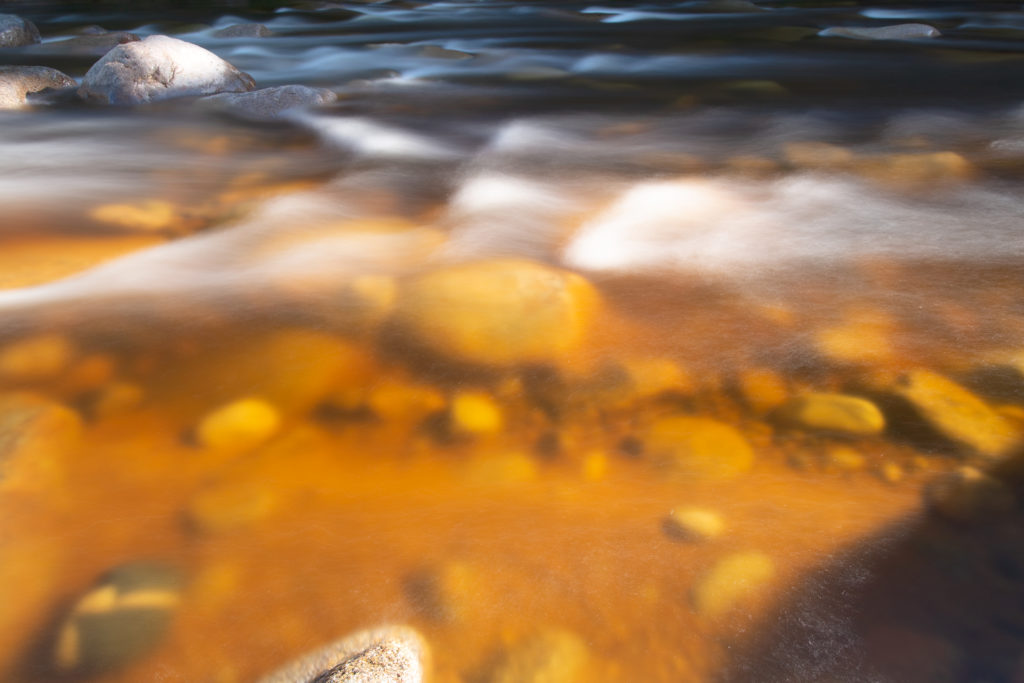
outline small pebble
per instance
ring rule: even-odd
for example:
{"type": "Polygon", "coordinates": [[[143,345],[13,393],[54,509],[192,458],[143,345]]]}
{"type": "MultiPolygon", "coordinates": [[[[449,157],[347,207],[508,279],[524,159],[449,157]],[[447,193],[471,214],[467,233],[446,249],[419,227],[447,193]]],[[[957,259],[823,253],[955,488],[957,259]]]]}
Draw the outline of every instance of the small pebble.
{"type": "Polygon", "coordinates": [[[197,441],[202,447],[225,451],[240,451],[254,448],[264,443],[278,432],[281,422],[281,418],[277,410],[264,400],[257,398],[243,398],[215,409],[201,420],[195,432],[197,441]]]}
{"type": "Polygon", "coordinates": [[[750,470],[754,461],[754,452],[746,440],[734,427],[710,418],[687,416],[661,418],[649,427],[643,440],[645,448],[657,464],[676,474],[722,479],[737,476],[750,470]]]}
{"type": "Polygon", "coordinates": [[[226,481],[208,487],[195,494],[188,503],[186,510],[186,517],[190,527],[204,534],[216,534],[229,532],[251,526],[265,519],[275,511],[278,501],[272,487],[258,482],[240,482],[226,481]]]}
{"type": "Polygon", "coordinates": [[[903,480],[905,476],[905,472],[901,466],[892,462],[886,462],[880,467],[879,474],[882,480],[890,484],[896,484],[903,480]]]}
{"type": "Polygon", "coordinates": [[[501,409],[493,399],[485,393],[477,392],[459,392],[453,397],[450,408],[451,426],[455,433],[476,436],[488,435],[496,433],[502,429],[504,421],[501,409]]]}
{"type": "Polygon", "coordinates": [[[779,421],[791,427],[857,436],[865,436],[879,434],[885,427],[885,418],[875,404],[864,398],[840,394],[812,393],[793,398],[778,409],[776,416],[779,421]]]}
{"type": "Polygon", "coordinates": [[[710,509],[695,507],[680,507],[672,510],[665,520],[664,527],[667,534],[671,537],[686,541],[696,542],[713,540],[721,536],[725,529],[725,522],[718,513],[710,509]]]}

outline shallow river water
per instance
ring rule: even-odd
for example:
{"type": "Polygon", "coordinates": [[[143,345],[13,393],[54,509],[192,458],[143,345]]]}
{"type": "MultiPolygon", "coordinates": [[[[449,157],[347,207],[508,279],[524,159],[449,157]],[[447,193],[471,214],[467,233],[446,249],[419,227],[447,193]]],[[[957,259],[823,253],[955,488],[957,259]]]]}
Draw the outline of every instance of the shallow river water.
{"type": "Polygon", "coordinates": [[[51,65],[79,81],[105,50],[79,38],[104,30],[173,36],[212,50],[266,87],[297,84],[333,90],[338,101],[264,121],[190,97],[128,108],[84,103],[69,91],[35,94],[24,109],[0,112],[0,680],[251,682],[346,634],[383,625],[409,625],[426,642],[428,679],[446,683],[570,683],[574,681],[1024,681],[1024,666],[1024,294],[1024,12],[1019,3],[737,0],[631,3],[382,0],[368,3],[3,3],[40,27],[41,44],[0,49],[0,65],[51,65]],[[942,35],[894,41],[818,35],[827,28],[911,24],[931,25],[942,35]],[[255,21],[269,30],[259,37],[217,37],[219,29],[255,21]]]}

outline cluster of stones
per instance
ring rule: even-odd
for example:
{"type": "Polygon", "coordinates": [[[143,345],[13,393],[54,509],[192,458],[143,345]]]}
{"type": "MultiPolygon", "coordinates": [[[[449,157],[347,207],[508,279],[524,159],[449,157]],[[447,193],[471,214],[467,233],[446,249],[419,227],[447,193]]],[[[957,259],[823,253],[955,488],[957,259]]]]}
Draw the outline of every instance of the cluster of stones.
{"type": "MultiPolygon", "coordinates": [[[[85,101],[98,104],[134,106],[176,98],[201,98],[204,106],[225,111],[250,119],[263,120],[275,119],[290,110],[327,104],[338,99],[333,91],[297,85],[280,86],[256,90],[253,78],[202,47],[170,36],[153,35],[141,40],[137,35],[124,32],[107,32],[97,27],[95,31],[63,41],[69,48],[92,50],[99,48],[105,53],[86,73],[80,85],[68,75],[46,66],[0,67],[0,109],[19,109],[27,105],[29,95],[46,91],[77,90],[77,96],[85,101]]],[[[39,31],[31,22],[14,15],[0,14],[0,48],[21,47],[41,42],[39,31]]],[[[218,38],[264,37],[270,34],[266,27],[256,24],[242,24],[222,29],[214,34],[218,38]]]]}

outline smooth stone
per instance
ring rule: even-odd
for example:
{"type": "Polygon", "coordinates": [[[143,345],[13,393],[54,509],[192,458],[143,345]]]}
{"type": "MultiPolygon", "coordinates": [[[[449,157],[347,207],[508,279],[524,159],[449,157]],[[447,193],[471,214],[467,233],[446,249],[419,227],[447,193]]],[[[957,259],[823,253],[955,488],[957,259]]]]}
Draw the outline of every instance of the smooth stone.
{"type": "Polygon", "coordinates": [[[19,109],[27,104],[26,96],[31,93],[35,93],[50,88],[56,89],[76,86],[74,79],[55,69],[39,66],[0,67],[0,109],[19,109]]]}
{"type": "Polygon", "coordinates": [[[75,353],[74,345],[63,335],[52,333],[43,333],[21,339],[5,345],[0,349],[0,380],[17,383],[37,382],[53,379],[62,374],[72,363],[75,353]]]}
{"type": "Polygon", "coordinates": [[[944,437],[984,456],[991,457],[1002,457],[1020,443],[1022,435],[1019,429],[977,396],[959,384],[939,374],[926,370],[914,370],[899,379],[893,390],[896,395],[907,401],[926,423],[944,437]]]}
{"type": "Polygon", "coordinates": [[[830,466],[842,471],[852,472],[863,470],[867,463],[866,457],[856,450],[847,446],[835,445],[827,449],[826,456],[826,463],[830,466]]]}
{"type": "Polygon", "coordinates": [[[404,382],[388,379],[383,379],[371,389],[367,398],[367,405],[373,413],[384,420],[415,421],[445,408],[446,400],[443,394],[433,386],[404,382]]]}
{"type": "Polygon", "coordinates": [[[776,413],[777,420],[788,426],[815,431],[831,432],[855,436],[868,436],[881,433],[885,427],[885,418],[877,406],[867,399],[841,394],[813,393],[795,397],[781,406],[776,413]]]}
{"type": "Polygon", "coordinates": [[[242,93],[222,93],[202,98],[199,103],[219,109],[246,119],[261,121],[276,120],[291,111],[325,105],[337,101],[338,97],[333,91],[321,88],[315,88],[299,85],[287,85],[268,88],[242,93]]]}
{"type": "Polygon", "coordinates": [[[478,436],[494,434],[500,431],[504,425],[504,417],[500,407],[487,393],[464,391],[455,394],[452,399],[450,407],[451,428],[455,433],[467,435],[478,436]]]}
{"type": "Polygon", "coordinates": [[[244,23],[232,25],[218,30],[211,35],[215,38],[259,38],[271,36],[273,33],[269,28],[262,24],[256,23],[244,23]]]}
{"type": "Polygon", "coordinates": [[[588,680],[587,671],[590,654],[586,643],[576,634],[563,629],[548,628],[528,636],[514,643],[506,649],[486,680],[490,683],[572,683],[588,680]]]}
{"type": "Polygon", "coordinates": [[[14,489],[31,490],[41,487],[58,475],[56,458],[66,452],[76,444],[80,438],[83,426],[80,416],[68,407],[37,395],[24,392],[0,394],[0,487],[4,490],[14,489]]]}
{"type": "Polygon", "coordinates": [[[725,524],[720,514],[712,510],[698,507],[680,507],[672,510],[666,518],[663,525],[666,532],[670,537],[690,542],[707,541],[715,539],[721,536],[725,529],[725,524]]]}
{"type": "Polygon", "coordinates": [[[941,33],[932,26],[916,23],[909,23],[880,27],[828,27],[817,34],[823,37],[838,37],[865,40],[908,40],[940,37],[941,33]]]}
{"type": "Polygon", "coordinates": [[[715,619],[725,616],[734,610],[747,605],[761,595],[776,575],[775,563],[768,555],[758,552],[740,552],[726,556],[713,565],[698,581],[692,590],[692,604],[697,613],[705,617],[715,619]]]}
{"type": "Polygon", "coordinates": [[[101,674],[117,669],[137,659],[158,645],[166,632],[181,598],[182,577],[172,567],[149,563],[135,563],[116,568],[102,578],[78,600],[58,631],[53,653],[54,668],[62,674],[101,674]]]}
{"type": "Polygon", "coordinates": [[[38,29],[32,22],[12,14],[0,14],[0,47],[17,47],[39,43],[41,39],[38,29]]]}
{"type": "Polygon", "coordinates": [[[775,371],[765,368],[754,368],[742,371],[737,378],[739,393],[748,407],[757,414],[764,415],[770,412],[785,402],[790,395],[784,378],[775,371]]]}
{"type": "Polygon", "coordinates": [[[621,363],[630,385],[626,392],[632,400],[641,400],[655,397],[668,392],[683,395],[692,395],[696,389],[694,381],[685,368],[670,358],[625,358],[621,363]]]}
{"type": "Polygon", "coordinates": [[[211,535],[231,532],[251,526],[269,517],[277,509],[278,499],[271,487],[265,482],[235,481],[227,480],[207,487],[199,491],[189,500],[185,512],[186,520],[191,528],[203,534],[211,535]]]}
{"type": "Polygon", "coordinates": [[[886,483],[895,485],[902,481],[905,477],[905,471],[899,464],[892,462],[887,462],[882,464],[878,472],[879,477],[886,483]]]}
{"type": "Polygon", "coordinates": [[[931,508],[944,517],[958,521],[972,521],[986,518],[1010,511],[1016,503],[1013,493],[1007,485],[995,478],[973,467],[962,467],[931,482],[925,490],[925,497],[931,508]]]}
{"type": "Polygon", "coordinates": [[[213,53],[197,45],[168,36],[154,35],[141,41],[122,44],[112,49],[89,69],[78,92],[83,99],[107,104],[122,105],[140,104],[177,97],[208,95],[224,92],[242,92],[254,89],[253,79],[213,53]]]}
{"type": "Polygon", "coordinates": [[[418,341],[437,352],[477,364],[504,366],[529,363],[543,363],[563,358],[581,346],[591,326],[599,301],[597,291],[580,275],[527,260],[508,259],[468,263],[439,269],[408,280],[401,287],[396,307],[396,321],[418,341]]]}
{"type": "Polygon", "coordinates": [[[281,417],[279,411],[267,401],[259,398],[250,397],[237,400],[217,408],[203,418],[196,429],[195,436],[200,446],[214,450],[235,452],[248,450],[263,444],[278,432],[281,425],[281,417]]]}
{"type": "Polygon", "coordinates": [[[424,638],[414,629],[404,626],[388,626],[354,633],[296,660],[262,679],[257,683],[420,683],[426,679],[430,667],[428,646],[424,638]]]}
{"type": "Polygon", "coordinates": [[[645,451],[651,455],[655,463],[674,473],[713,478],[730,478],[750,471],[754,461],[754,452],[742,434],[730,425],[710,418],[686,416],[661,418],[649,427],[643,438],[645,451]]]}

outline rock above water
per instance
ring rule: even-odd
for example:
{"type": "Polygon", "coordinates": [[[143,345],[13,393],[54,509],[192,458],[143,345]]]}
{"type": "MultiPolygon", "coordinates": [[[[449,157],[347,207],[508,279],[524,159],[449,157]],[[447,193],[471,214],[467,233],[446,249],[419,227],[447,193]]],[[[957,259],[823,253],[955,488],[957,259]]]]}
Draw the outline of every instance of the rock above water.
{"type": "Polygon", "coordinates": [[[140,104],[177,97],[207,95],[224,92],[242,92],[252,90],[255,84],[251,77],[202,47],[169,36],[155,35],[140,41],[123,44],[114,48],[89,69],[78,92],[83,99],[109,104],[122,105],[140,104]]]}
{"type": "Polygon", "coordinates": [[[744,473],[752,467],[754,460],[754,452],[744,437],[732,426],[709,418],[688,416],[678,416],[660,419],[649,427],[644,438],[644,449],[649,453],[656,464],[674,473],[714,478],[728,478],[744,473]]]}
{"type": "Polygon", "coordinates": [[[211,35],[216,38],[250,38],[267,37],[273,34],[271,30],[263,24],[255,23],[245,23],[232,25],[216,31],[211,35]]]}
{"type": "Polygon", "coordinates": [[[840,394],[814,393],[795,397],[779,408],[776,414],[779,421],[793,427],[817,431],[833,432],[857,436],[866,436],[881,433],[885,427],[885,419],[882,413],[872,402],[862,398],[840,394]]]}
{"type": "Polygon", "coordinates": [[[165,634],[180,600],[181,578],[177,571],[165,565],[146,563],[133,563],[113,570],[99,580],[92,589],[79,599],[59,629],[53,651],[53,667],[63,674],[99,674],[119,668],[145,654],[156,646],[165,634]]]}
{"type": "Polygon", "coordinates": [[[355,633],[306,655],[262,679],[258,683],[419,683],[425,679],[429,668],[429,651],[425,639],[411,627],[390,626],[355,633]]]}
{"type": "Polygon", "coordinates": [[[908,402],[920,417],[935,431],[947,439],[985,456],[992,457],[1002,457],[1022,440],[1020,430],[974,394],[954,381],[928,370],[915,370],[903,376],[894,388],[896,395],[908,402]]]}
{"type": "Polygon", "coordinates": [[[0,14],[0,47],[17,47],[40,42],[41,37],[37,28],[32,22],[12,14],[0,14]]]}
{"type": "Polygon", "coordinates": [[[513,644],[504,653],[486,680],[490,683],[570,683],[587,680],[586,671],[590,653],[583,640],[574,633],[560,629],[545,629],[513,644]]]}
{"type": "Polygon", "coordinates": [[[77,85],[74,79],[59,71],[51,68],[40,66],[15,66],[13,67],[0,67],[0,109],[16,109],[26,105],[26,95],[50,88],[58,89],[77,85]]]}
{"type": "Polygon", "coordinates": [[[240,93],[223,93],[206,97],[199,100],[204,104],[250,120],[273,120],[292,110],[309,108],[332,103],[337,100],[337,95],[332,90],[296,85],[287,85],[240,93]]]}
{"type": "Polygon", "coordinates": [[[907,40],[940,37],[941,33],[932,26],[916,23],[909,23],[880,27],[832,27],[822,30],[818,35],[825,37],[839,37],[864,40],[907,40]]]}
{"type": "Polygon", "coordinates": [[[509,259],[462,264],[427,273],[405,282],[397,301],[396,319],[401,327],[430,349],[468,362],[489,365],[506,365],[547,362],[561,358],[580,347],[593,321],[599,299],[593,287],[579,275],[530,261],[509,259]]]}

